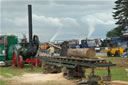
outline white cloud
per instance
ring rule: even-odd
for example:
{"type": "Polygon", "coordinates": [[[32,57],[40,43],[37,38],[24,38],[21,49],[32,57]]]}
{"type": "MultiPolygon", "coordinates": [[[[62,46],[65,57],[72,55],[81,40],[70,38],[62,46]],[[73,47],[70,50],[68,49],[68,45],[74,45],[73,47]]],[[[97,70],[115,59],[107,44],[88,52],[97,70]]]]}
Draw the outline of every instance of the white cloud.
{"type": "Polygon", "coordinates": [[[95,25],[101,24],[99,25],[103,24],[101,25],[113,25],[115,23],[112,16],[112,13],[95,13],[97,14],[88,15],[83,17],[82,20],[84,23],[88,23],[89,29],[88,27],[89,30],[88,37],[92,37],[91,36],[95,30],[95,25]]]}
{"type": "MultiPolygon", "coordinates": [[[[68,17],[53,17],[41,16],[34,14],[33,15],[32,19],[33,17],[33,24],[36,24],[36,27],[38,25],[42,26],[40,25],[50,25],[58,27],[63,27],[61,26],[66,27],[70,27],[77,26],[78,28],[79,24],[76,19],[68,17]]],[[[28,21],[28,17],[15,17],[14,19],[12,18],[5,18],[5,22],[10,22],[16,24],[18,26],[23,26],[29,24],[27,23],[28,21]]]]}
{"type": "Polygon", "coordinates": [[[113,21],[112,13],[95,13],[97,14],[88,15],[83,17],[82,20],[83,21],[92,22],[92,21],[96,24],[102,24],[109,25],[114,24],[114,19],[113,21]]]}
{"type": "Polygon", "coordinates": [[[61,22],[60,24],[60,19],[56,17],[49,17],[43,16],[39,16],[35,14],[33,14],[33,21],[40,24],[42,23],[43,24],[49,25],[62,26],[61,22]]]}
{"type": "Polygon", "coordinates": [[[16,24],[18,26],[24,26],[28,24],[27,21],[28,21],[27,17],[22,18],[16,17],[14,20],[10,20],[11,23],[13,21],[15,25],[16,24]]]}
{"type": "MultiPolygon", "coordinates": [[[[61,35],[63,34],[70,37],[70,39],[72,34],[76,35],[79,34],[79,36],[85,36],[85,31],[87,35],[88,28],[87,30],[87,28],[88,24],[90,27],[89,31],[89,35],[90,37],[95,30],[95,28],[100,31],[99,29],[102,29],[99,27],[108,28],[105,26],[109,26],[110,28],[106,30],[102,30],[105,32],[102,34],[105,38],[105,34],[109,29],[114,28],[111,26],[114,22],[111,15],[112,9],[114,6],[114,0],[41,0],[28,0],[30,1],[22,0],[17,0],[19,1],[13,0],[2,0],[1,9],[1,16],[2,14],[1,22],[2,24],[1,29],[3,33],[10,33],[10,29],[13,29],[12,33],[17,33],[17,34],[23,31],[27,33],[28,29],[27,30],[28,27],[27,10],[28,12],[27,7],[28,3],[32,4],[33,18],[33,27],[34,33],[40,34],[41,36],[45,36],[48,40],[52,39],[52,36],[56,36],[54,37],[57,38],[62,39],[66,37],[61,35]],[[82,16],[82,21],[84,22],[81,22],[81,18],[82,16]],[[97,24],[99,28],[96,27],[97,26],[97,24]],[[62,31],[57,31],[60,30],[62,31]],[[20,28],[20,32],[19,30],[20,28]]],[[[94,32],[94,36],[96,35],[94,32]]],[[[100,36],[99,34],[99,36],[97,35],[99,38],[100,36]]]]}
{"type": "MultiPolygon", "coordinates": [[[[57,37],[61,35],[62,33],[66,33],[65,34],[70,32],[71,35],[75,30],[77,32],[75,33],[84,34],[84,32],[81,26],[80,27],[80,23],[74,18],[68,17],[52,17],[44,16],[40,16],[36,14],[33,14],[33,23],[34,29],[36,32],[37,33],[41,31],[41,29],[43,33],[46,29],[49,29],[49,33],[50,31],[54,33],[48,34],[52,36],[50,40],[52,41],[57,37]]],[[[28,19],[27,15],[26,17],[21,17],[9,18],[5,18],[4,21],[5,22],[11,23],[15,25],[16,28],[25,28],[21,30],[27,29],[28,21],[27,17],[28,19]]]]}

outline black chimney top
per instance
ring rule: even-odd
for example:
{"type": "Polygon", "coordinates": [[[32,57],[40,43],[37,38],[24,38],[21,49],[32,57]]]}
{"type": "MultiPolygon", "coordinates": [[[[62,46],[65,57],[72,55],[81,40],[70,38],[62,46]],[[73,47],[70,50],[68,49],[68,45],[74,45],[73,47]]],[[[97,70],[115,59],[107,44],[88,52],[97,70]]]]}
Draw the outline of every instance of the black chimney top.
{"type": "Polygon", "coordinates": [[[29,43],[32,43],[32,39],[33,35],[32,30],[32,6],[30,5],[28,5],[28,17],[29,29],[29,43]]]}

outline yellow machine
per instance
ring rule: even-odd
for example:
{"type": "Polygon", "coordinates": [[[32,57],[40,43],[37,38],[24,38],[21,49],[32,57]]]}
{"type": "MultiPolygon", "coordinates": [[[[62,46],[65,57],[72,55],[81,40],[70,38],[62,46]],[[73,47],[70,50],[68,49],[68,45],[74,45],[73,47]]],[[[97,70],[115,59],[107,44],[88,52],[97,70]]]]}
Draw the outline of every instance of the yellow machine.
{"type": "Polygon", "coordinates": [[[109,48],[104,50],[105,53],[107,53],[107,56],[110,57],[114,56],[118,57],[122,55],[124,52],[125,48],[121,47],[116,47],[118,48],[109,48]]]}

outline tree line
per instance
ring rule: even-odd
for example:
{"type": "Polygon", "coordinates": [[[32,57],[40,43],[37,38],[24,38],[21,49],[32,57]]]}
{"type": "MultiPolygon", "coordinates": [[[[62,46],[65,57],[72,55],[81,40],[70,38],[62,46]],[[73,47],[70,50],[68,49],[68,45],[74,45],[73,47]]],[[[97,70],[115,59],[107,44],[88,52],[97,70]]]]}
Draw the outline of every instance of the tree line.
{"type": "Polygon", "coordinates": [[[127,30],[128,30],[128,0],[119,0],[115,1],[115,7],[113,8],[114,12],[113,13],[113,17],[116,21],[116,23],[114,23],[118,26],[117,27],[109,31],[106,36],[109,37],[122,37],[123,33],[127,30]]]}

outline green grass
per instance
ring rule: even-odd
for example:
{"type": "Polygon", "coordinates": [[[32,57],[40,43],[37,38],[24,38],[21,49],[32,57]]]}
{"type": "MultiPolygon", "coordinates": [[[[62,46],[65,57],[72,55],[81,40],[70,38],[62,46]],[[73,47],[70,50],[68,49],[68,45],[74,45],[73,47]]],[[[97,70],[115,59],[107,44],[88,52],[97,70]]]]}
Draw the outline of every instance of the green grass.
{"type": "MultiPolygon", "coordinates": [[[[43,72],[43,70],[40,66],[39,68],[34,67],[32,71],[31,68],[31,66],[29,65],[25,65],[24,68],[12,67],[14,66],[6,67],[0,67],[0,76],[3,76],[5,78],[10,78],[14,76],[20,76],[24,73],[32,73],[37,72],[35,73],[39,72],[43,72]]],[[[8,85],[4,82],[6,81],[0,80],[0,85],[8,85]]]]}
{"type": "Polygon", "coordinates": [[[43,72],[43,70],[40,66],[39,68],[34,67],[32,71],[31,68],[31,66],[29,65],[25,65],[24,68],[12,67],[14,66],[8,67],[0,67],[0,75],[5,77],[8,78],[15,76],[19,76],[23,74],[24,73],[26,73],[37,72],[35,73],[39,72],[43,72]]]}
{"type": "Polygon", "coordinates": [[[8,84],[4,84],[6,83],[2,80],[0,80],[0,85],[6,85],[8,84]]]}
{"type": "Polygon", "coordinates": [[[101,56],[97,56],[95,57],[99,57],[107,59],[107,61],[111,61],[113,63],[118,65],[115,67],[124,67],[128,68],[128,58],[118,57],[113,57],[101,56]]]}
{"type": "Polygon", "coordinates": [[[8,77],[17,76],[21,74],[19,73],[18,73],[9,69],[10,68],[6,68],[0,67],[0,75],[8,78],[8,77]]]}
{"type": "MultiPolygon", "coordinates": [[[[112,69],[111,70],[111,77],[112,75],[111,79],[113,80],[117,80],[128,81],[128,74],[125,70],[125,68],[114,68],[112,69]]],[[[107,75],[107,70],[102,70],[96,69],[95,71],[95,75],[98,75],[103,76],[107,75]]],[[[87,72],[86,76],[87,74],[88,76],[91,71],[89,68],[86,72],[87,72]]]]}
{"type": "Polygon", "coordinates": [[[21,73],[28,72],[43,72],[43,69],[40,67],[36,68],[38,67],[33,67],[33,71],[31,65],[26,65],[22,68],[14,67],[13,66],[9,68],[12,70],[16,70],[16,71],[21,73]]]}

